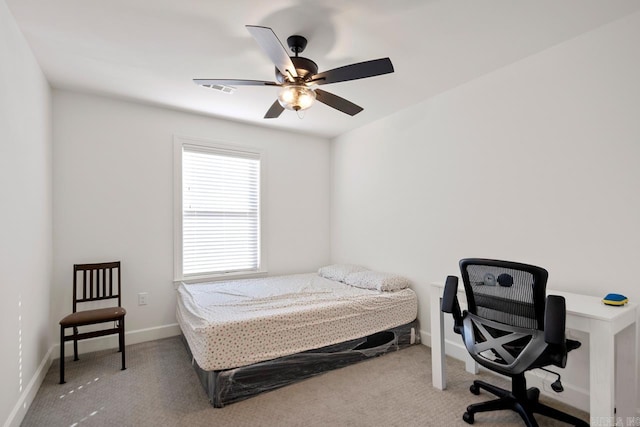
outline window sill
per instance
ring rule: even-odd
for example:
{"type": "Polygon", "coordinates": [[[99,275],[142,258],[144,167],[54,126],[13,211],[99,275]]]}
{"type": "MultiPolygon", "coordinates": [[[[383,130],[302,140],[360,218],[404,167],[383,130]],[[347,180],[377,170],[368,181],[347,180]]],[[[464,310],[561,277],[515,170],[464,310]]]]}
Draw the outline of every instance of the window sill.
{"type": "Polygon", "coordinates": [[[196,283],[213,282],[230,280],[256,278],[267,276],[267,270],[257,270],[259,271],[247,272],[241,272],[223,273],[206,275],[196,276],[191,276],[187,278],[178,279],[174,279],[173,283],[176,290],[181,283],[190,284],[196,283]]]}

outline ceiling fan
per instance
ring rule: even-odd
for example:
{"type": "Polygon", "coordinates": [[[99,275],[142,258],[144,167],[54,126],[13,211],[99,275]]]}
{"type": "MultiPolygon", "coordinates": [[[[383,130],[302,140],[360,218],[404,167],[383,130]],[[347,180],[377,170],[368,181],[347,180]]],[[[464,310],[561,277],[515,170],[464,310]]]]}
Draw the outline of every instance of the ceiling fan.
{"type": "Polygon", "coordinates": [[[342,112],[352,116],[361,112],[363,108],[343,98],[326,91],[316,88],[321,85],[376,76],[393,72],[394,68],[389,58],[384,58],[357,63],[318,73],[318,67],[316,63],[309,59],[297,55],[303,52],[307,44],[307,39],[299,35],[288,36],[287,43],[296,56],[290,57],[286,50],[271,28],[267,27],[246,25],[246,27],[276,67],[275,74],[277,82],[256,80],[220,79],[193,79],[196,84],[210,88],[227,88],[231,86],[274,86],[281,87],[277,98],[263,118],[278,118],[285,108],[298,112],[308,109],[316,100],[342,112]]]}

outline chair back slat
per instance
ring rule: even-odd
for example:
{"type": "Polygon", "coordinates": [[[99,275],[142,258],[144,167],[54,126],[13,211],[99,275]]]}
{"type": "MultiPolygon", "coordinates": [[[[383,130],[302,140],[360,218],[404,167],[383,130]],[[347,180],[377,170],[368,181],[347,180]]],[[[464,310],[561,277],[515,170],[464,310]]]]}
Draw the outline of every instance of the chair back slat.
{"type": "Polygon", "coordinates": [[[89,299],[93,299],[93,295],[94,283],[93,284],[94,271],[89,271],[89,295],[90,293],[89,299]]]}
{"type": "Polygon", "coordinates": [[[83,287],[83,298],[88,292],[88,286],[87,273],[89,273],[85,270],[82,271],[83,275],[83,283],[82,281],[83,287]]]}
{"type": "Polygon", "coordinates": [[[107,269],[102,269],[102,296],[105,296],[106,294],[106,273],[107,269]]]}
{"type": "Polygon", "coordinates": [[[82,303],[112,299],[118,299],[118,306],[121,306],[120,287],[120,261],[114,262],[86,264],[74,264],[73,293],[73,312],[77,312],[77,304],[82,303]],[[78,280],[82,281],[81,285],[78,284],[78,280]],[[113,270],[117,270],[115,276],[113,270]]]}

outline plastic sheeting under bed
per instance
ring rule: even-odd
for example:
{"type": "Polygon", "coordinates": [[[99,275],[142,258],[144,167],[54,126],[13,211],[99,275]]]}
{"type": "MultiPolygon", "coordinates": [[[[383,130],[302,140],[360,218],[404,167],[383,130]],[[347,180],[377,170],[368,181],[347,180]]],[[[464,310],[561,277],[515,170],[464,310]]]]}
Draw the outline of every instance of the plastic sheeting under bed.
{"type": "Polygon", "coordinates": [[[228,404],[243,400],[261,393],[279,388],[317,375],[420,343],[419,326],[417,318],[413,322],[357,339],[250,365],[226,370],[205,371],[199,367],[183,334],[182,339],[192,360],[192,364],[214,407],[221,408],[228,404]]]}

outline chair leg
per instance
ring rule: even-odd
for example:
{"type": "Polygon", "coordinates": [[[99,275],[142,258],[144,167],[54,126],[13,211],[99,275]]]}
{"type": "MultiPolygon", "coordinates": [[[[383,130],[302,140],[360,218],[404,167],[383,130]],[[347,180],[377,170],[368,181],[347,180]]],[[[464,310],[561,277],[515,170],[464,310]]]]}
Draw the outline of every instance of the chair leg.
{"type": "MultiPolygon", "coordinates": [[[[73,344],[74,350],[74,361],[78,361],[79,360],[78,355],[78,346],[77,339],[75,339],[73,340],[74,346],[73,344]]],[[[78,334],[78,330],[75,326],[73,329],[74,336],[78,334]]]]}
{"type": "Polygon", "coordinates": [[[463,420],[470,424],[473,424],[474,414],[482,412],[488,412],[500,410],[512,410],[518,413],[527,427],[539,427],[532,413],[527,408],[527,404],[524,405],[516,400],[513,396],[507,396],[489,401],[473,404],[467,407],[465,414],[463,416],[463,420]]]}
{"type": "Polygon", "coordinates": [[[123,343],[120,334],[121,336],[121,331],[124,329],[120,326],[122,326],[124,319],[121,319],[116,322],[116,326],[118,327],[118,335],[119,333],[118,340],[119,345],[118,348],[118,352],[122,352],[123,350],[123,343]]]}
{"type": "Polygon", "coordinates": [[[60,369],[60,380],[59,384],[63,384],[65,383],[64,378],[64,347],[65,343],[64,338],[65,334],[63,325],[60,328],[60,359],[59,363],[60,369]]]}
{"type": "Polygon", "coordinates": [[[534,417],[532,412],[529,410],[521,403],[516,401],[514,403],[513,410],[518,413],[524,422],[527,427],[538,427],[538,424],[534,417]]]}
{"type": "Polygon", "coordinates": [[[122,370],[126,370],[125,361],[125,335],[124,315],[120,321],[119,341],[119,345],[121,353],[122,361],[122,370]]]}
{"type": "Polygon", "coordinates": [[[506,397],[512,395],[509,391],[501,388],[489,383],[479,380],[474,380],[473,384],[476,388],[476,390],[483,389],[491,393],[496,396],[501,398],[506,397]]]}
{"type": "Polygon", "coordinates": [[[532,408],[534,412],[572,425],[579,426],[589,426],[588,423],[578,418],[551,407],[539,402],[537,402],[535,406],[532,408]]]}
{"type": "Polygon", "coordinates": [[[503,410],[512,409],[513,405],[513,400],[508,398],[499,398],[492,400],[483,402],[470,405],[467,408],[467,412],[472,413],[487,412],[499,410],[503,410]]]}

